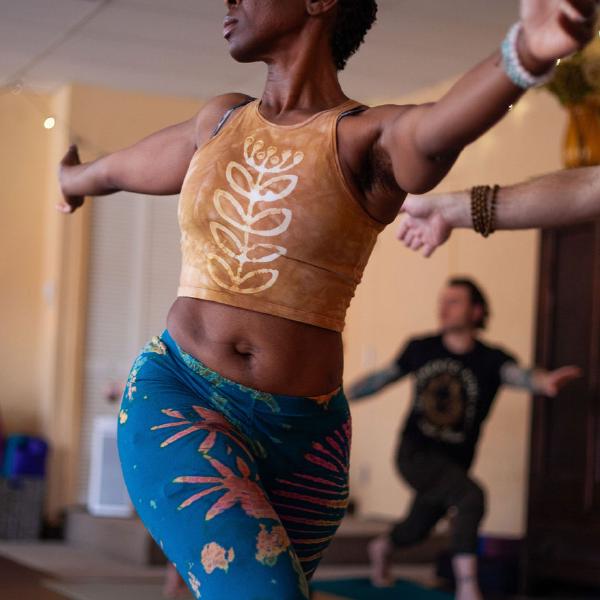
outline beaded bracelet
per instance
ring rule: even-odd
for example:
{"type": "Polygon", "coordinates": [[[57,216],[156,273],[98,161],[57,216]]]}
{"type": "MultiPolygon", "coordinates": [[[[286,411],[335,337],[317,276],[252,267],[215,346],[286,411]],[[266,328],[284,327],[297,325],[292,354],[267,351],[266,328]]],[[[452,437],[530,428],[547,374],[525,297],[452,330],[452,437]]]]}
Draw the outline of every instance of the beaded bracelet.
{"type": "Polygon", "coordinates": [[[523,89],[527,89],[543,85],[552,79],[556,67],[552,67],[546,74],[540,76],[536,76],[529,72],[523,65],[520,59],[517,48],[517,43],[519,34],[522,28],[522,24],[518,22],[511,27],[501,46],[504,68],[508,76],[514,84],[523,89]]]}
{"type": "Polygon", "coordinates": [[[500,187],[497,185],[492,188],[489,186],[476,186],[471,189],[471,213],[474,230],[486,238],[490,236],[495,230],[495,216],[498,192],[500,187]]]}

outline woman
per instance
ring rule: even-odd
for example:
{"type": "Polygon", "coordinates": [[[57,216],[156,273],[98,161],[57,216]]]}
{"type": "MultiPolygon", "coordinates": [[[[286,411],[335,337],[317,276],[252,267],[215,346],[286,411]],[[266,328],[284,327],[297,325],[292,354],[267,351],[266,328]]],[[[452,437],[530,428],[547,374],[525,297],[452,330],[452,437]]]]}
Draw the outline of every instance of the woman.
{"type": "Polygon", "coordinates": [[[349,411],[342,389],[342,335],[345,312],[379,232],[395,218],[406,192],[425,193],[443,178],[463,148],[497,122],[529,86],[539,83],[558,58],[576,51],[592,37],[596,11],[593,0],[522,0],[522,23],[514,27],[500,51],[472,70],[438,103],[421,106],[382,106],[368,109],[344,96],[337,77],[375,20],[376,0],[228,0],[223,32],[232,57],[239,62],[265,61],[269,73],[260,102],[238,93],[212,98],[194,118],[153,135],[130,148],[80,166],[75,147],[64,158],[60,175],[65,201],[58,208],[68,214],[82,204],[84,195],[96,196],[123,190],[152,194],[180,194],[179,219],[182,232],[183,265],[178,296],[169,313],[166,332],[152,340],[133,364],[120,415],[119,447],[126,484],[139,515],[198,598],[307,598],[307,584],[344,513],[348,495],[349,411]]]}
{"type": "MultiPolygon", "coordinates": [[[[585,167],[577,169],[556,172],[519,184],[499,189],[494,214],[494,230],[516,230],[565,226],[600,218],[600,167],[585,167]]],[[[473,226],[471,205],[472,200],[470,191],[407,197],[402,209],[406,216],[402,221],[398,233],[398,239],[415,251],[422,250],[424,256],[430,257],[436,249],[448,240],[453,230],[457,228],[469,228],[473,226]]]]}

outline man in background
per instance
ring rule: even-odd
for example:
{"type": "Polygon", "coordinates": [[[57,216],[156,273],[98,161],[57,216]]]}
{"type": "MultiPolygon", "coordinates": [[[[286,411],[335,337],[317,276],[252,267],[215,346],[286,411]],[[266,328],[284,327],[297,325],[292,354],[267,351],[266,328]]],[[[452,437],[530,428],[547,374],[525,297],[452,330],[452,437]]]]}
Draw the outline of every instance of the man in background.
{"type": "Polygon", "coordinates": [[[551,371],[520,368],[513,356],[499,348],[485,344],[479,340],[479,332],[485,329],[489,315],[488,303],[482,291],[472,280],[455,278],[450,280],[441,293],[439,307],[440,332],[434,336],[412,338],[390,365],[363,378],[350,387],[349,396],[351,400],[369,397],[405,376],[413,373],[415,380],[413,405],[404,426],[396,457],[397,471],[416,493],[408,515],[387,534],[374,540],[369,547],[373,583],[378,586],[390,585],[389,566],[394,548],[412,545],[426,538],[436,524],[451,508],[455,511],[452,536],[453,567],[457,586],[456,595],[457,600],[476,600],[482,597],[478,586],[476,553],[479,526],[485,511],[484,489],[469,475],[483,423],[490,411],[499,387],[504,384],[526,390],[532,393],[553,397],[567,382],[580,376],[579,368],[571,366],[551,371]]]}

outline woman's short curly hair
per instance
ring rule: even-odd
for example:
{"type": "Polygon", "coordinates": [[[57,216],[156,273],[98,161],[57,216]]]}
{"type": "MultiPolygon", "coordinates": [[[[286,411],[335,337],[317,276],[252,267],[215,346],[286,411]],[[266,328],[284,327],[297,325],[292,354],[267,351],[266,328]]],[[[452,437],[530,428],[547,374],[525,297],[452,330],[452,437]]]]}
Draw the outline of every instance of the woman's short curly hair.
{"type": "Polygon", "coordinates": [[[377,0],[338,0],[337,14],[332,33],[332,49],[334,61],[338,70],[343,70],[348,60],[358,49],[364,40],[366,34],[375,22],[377,13],[377,0]]]}

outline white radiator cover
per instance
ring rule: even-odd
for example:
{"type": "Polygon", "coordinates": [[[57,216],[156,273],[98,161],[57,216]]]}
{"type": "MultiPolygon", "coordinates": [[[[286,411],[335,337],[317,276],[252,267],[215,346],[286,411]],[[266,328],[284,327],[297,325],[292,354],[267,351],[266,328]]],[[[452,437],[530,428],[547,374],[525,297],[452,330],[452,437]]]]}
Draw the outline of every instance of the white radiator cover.
{"type": "Polygon", "coordinates": [[[130,517],[134,513],[122,475],[117,446],[117,419],[111,416],[95,417],[92,433],[87,506],[89,512],[94,516],[117,517],[130,517]]]}

